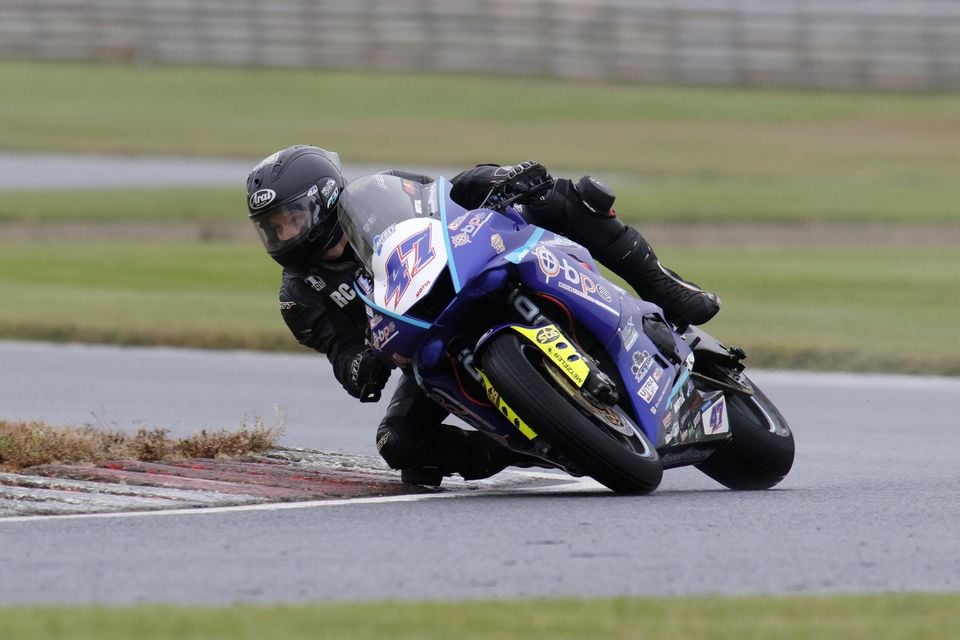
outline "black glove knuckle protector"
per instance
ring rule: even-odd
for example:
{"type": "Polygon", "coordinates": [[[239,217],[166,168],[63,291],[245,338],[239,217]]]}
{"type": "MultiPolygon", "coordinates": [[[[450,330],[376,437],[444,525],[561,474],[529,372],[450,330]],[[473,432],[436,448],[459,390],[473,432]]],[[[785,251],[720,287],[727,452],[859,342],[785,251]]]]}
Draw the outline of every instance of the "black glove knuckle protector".
{"type": "Polygon", "coordinates": [[[519,202],[528,200],[540,193],[553,183],[553,178],[544,166],[534,160],[527,160],[516,165],[502,167],[496,172],[494,177],[500,180],[506,193],[524,196],[519,202]]]}
{"type": "Polygon", "coordinates": [[[343,386],[350,395],[363,401],[377,401],[391,374],[391,368],[380,360],[368,347],[359,351],[350,362],[347,384],[343,386]]]}

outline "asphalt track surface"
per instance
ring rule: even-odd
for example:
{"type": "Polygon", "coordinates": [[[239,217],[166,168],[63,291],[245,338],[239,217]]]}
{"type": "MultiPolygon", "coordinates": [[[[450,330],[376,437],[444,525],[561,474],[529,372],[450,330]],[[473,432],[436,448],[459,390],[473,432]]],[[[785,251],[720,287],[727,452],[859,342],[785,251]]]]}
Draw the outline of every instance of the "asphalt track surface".
{"type": "MultiPolygon", "coordinates": [[[[512,597],[931,591],[960,591],[960,520],[957,410],[959,379],[756,371],[752,376],[785,413],[796,434],[798,450],[794,471],[777,489],[763,492],[729,492],[692,469],[668,470],[660,489],[648,497],[618,497],[589,482],[523,489],[498,488],[449,492],[432,497],[398,498],[128,515],[0,519],[0,603],[266,602],[322,600],[507,598],[512,597]]],[[[270,415],[277,403],[287,411],[285,444],[372,455],[375,424],[384,405],[359,405],[340,392],[324,358],[310,354],[267,354],[0,342],[0,418],[128,427],[165,426],[185,435],[203,427],[232,426],[251,415],[270,415]]]]}
{"type": "MultiPolygon", "coordinates": [[[[259,162],[259,158],[240,159],[234,158],[207,158],[176,156],[86,154],[74,153],[28,153],[0,151],[0,189],[73,189],[190,187],[213,186],[243,187],[248,172],[259,162]]],[[[355,165],[348,162],[344,167],[344,175],[349,181],[359,176],[393,168],[389,165],[355,165]]],[[[430,175],[452,175],[460,171],[448,168],[403,166],[407,170],[420,172],[430,175]]]]}

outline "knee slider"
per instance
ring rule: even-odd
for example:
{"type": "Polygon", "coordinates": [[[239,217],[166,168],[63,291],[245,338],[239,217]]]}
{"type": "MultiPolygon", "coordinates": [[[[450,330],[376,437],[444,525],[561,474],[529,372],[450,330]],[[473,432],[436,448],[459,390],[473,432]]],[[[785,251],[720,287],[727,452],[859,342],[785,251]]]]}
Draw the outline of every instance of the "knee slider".
{"type": "Polygon", "coordinates": [[[399,431],[389,424],[386,420],[377,430],[376,439],[377,450],[386,463],[393,469],[400,469],[414,466],[415,444],[411,438],[401,437],[399,431]]]}

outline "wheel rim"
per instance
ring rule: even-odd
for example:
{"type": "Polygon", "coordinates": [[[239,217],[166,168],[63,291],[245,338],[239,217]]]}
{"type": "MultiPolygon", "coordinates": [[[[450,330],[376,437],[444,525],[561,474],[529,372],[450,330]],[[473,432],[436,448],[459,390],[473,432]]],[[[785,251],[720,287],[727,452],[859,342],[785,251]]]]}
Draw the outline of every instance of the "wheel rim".
{"type": "Polygon", "coordinates": [[[625,415],[620,407],[600,405],[585,396],[559,369],[543,359],[539,352],[533,352],[535,359],[531,360],[526,348],[522,348],[527,359],[536,366],[547,373],[547,378],[567,397],[571,399],[576,407],[593,423],[614,440],[629,447],[636,454],[646,458],[653,457],[653,449],[631,420],[625,415]]]}

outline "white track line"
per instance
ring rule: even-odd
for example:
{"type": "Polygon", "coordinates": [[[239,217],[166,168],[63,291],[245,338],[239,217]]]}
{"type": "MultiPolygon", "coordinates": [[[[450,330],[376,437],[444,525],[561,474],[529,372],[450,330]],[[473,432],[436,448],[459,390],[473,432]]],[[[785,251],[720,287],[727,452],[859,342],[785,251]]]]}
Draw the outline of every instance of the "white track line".
{"type": "Polygon", "coordinates": [[[141,511],[52,515],[18,516],[0,518],[0,526],[9,523],[35,522],[49,520],[103,519],[108,518],[143,518],[147,517],[203,515],[257,511],[273,511],[354,505],[401,503],[425,500],[452,498],[465,498],[473,496],[488,496],[498,494],[523,493],[537,491],[547,493],[561,491],[584,491],[603,490],[603,486],[591,479],[536,472],[519,471],[514,473],[533,479],[547,479],[559,481],[556,486],[510,487],[502,485],[437,493],[327,500],[322,500],[214,507],[187,508],[141,511]]]}

